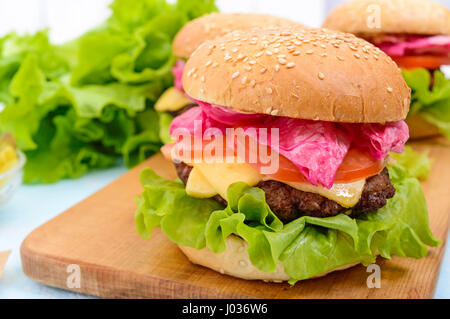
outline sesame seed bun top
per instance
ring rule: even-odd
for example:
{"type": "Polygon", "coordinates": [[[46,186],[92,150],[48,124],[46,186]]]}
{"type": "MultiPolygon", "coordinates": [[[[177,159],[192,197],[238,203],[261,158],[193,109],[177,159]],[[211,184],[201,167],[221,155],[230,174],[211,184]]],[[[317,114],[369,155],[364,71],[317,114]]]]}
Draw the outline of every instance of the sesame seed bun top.
{"type": "Polygon", "coordinates": [[[303,26],[300,24],[284,18],[269,15],[261,14],[227,13],[212,13],[193,20],[186,24],[179,32],[176,36],[173,42],[173,54],[178,57],[187,59],[202,42],[224,35],[235,30],[245,30],[257,28],[272,27],[285,27],[293,25],[303,26]]]}
{"type": "Polygon", "coordinates": [[[448,9],[439,3],[427,0],[353,0],[339,6],[331,12],[324,22],[323,27],[340,31],[353,33],[358,35],[367,34],[389,33],[400,34],[421,34],[425,35],[450,34],[450,13],[448,9]]]}
{"type": "Polygon", "coordinates": [[[352,35],[324,29],[305,29],[292,27],[245,31],[236,31],[225,36],[202,44],[192,55],[186,65],[183,77],[184,88],[188,95],[198,100],[244,112],[258,113],[314,120],[356,123],[383,123],[405,119],[409,109],[410,99],[410,90],[406,84],[399,69],[391,59],[379,49],[367,42],[352,35]]]}

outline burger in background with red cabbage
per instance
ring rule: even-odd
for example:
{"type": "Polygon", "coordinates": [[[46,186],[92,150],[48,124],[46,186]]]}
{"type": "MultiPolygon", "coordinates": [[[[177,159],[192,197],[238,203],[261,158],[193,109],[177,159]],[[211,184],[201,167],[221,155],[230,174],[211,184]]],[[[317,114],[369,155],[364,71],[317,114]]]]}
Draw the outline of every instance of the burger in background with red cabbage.
{"type": "Polygon", "coordinates": [[[450,11],[442,5],[428,0],[354,0],[343,4],[332,11],[324,22],[323,27],[340,31],[352,33],[376,45],[394,60],[403,71],[403,75],[408,85],[412,90],[411,107],[407,122],[410,128],[411,138],[420,138],[429,137],[441,134],[450,139],[450,82],[441,70],[442,66],[450,65],[450,11]]]}
{"type": "Polygon", "coordinates": [[[164,143],[168,143],[171,139],[168,131],[168,127],[174,117],[181,114],[195,105],[194,102],[185,96],[181,79],[182,77],[185,62],[200,44],[207,40],[211,40],[217,37],[222,36],[234,30],[247,30],[255,28],[263,28],[293,26],[291,25],[301,26],[303,25],[284,18],[262,14],[234,13],[212,13],[193,20],[188,23],[179,31],[174,40],[172,46],[174,56],[178,58],[176,64],[173,68],[173,74],[175,79],[174,86],[166,90],[158,100],[155,105],[155,109],[160,113],[160,135],[161,139],[164,143]]]}
{"type": "Polygon", "coordinates": [[[298,281],[323,275],[361,263],[367,265],[375,262],[378,255],[390,259],[392,255],[421,258],[427,254],[427,246],[436,246],[440,243],[429,230],[426,202],[416,175],[416,157],[406,152],[400,155],[409,136],[408,127],[404,120],[409,110],[410,91],[395,63],[379,49],[354,35],[327,30],[292,28],[266,30],[235,31],[223,37],[203,43],[188,59],[182,79],[185,92],[197,105],[174,119],[169,130],[173,141],[161,149],[167,159],[174,161],[179,179],[175,181],[164,180],[149,169],[142,171],[140,178],[145,190],[137,200],[136,227],[141,237],[151,240],[151,231],[157,227],[182,250],[191,262],[210,268],[220,273],[249,280],[288,281],[292,284],[298,281]],[[396,162],[390,157],[395,152],[396,162]]]}

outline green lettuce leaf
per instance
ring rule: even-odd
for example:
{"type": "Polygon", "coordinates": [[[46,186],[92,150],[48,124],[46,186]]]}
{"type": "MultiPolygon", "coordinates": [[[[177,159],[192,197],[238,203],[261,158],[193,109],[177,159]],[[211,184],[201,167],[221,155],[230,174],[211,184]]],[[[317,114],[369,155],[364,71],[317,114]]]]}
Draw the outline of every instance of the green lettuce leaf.
{"type": "Polygon", "coordinates": [[[422,68],[410,70],[403,70],[403,75],[407,84],[412,90],[410,116],[417,114],[419,114],[429,122],[437,126],[442,134],[448,138],[450,138],[450,79],[446,79],[444,74],[440,71],[434,71],[433,75],[434,81],[433,85],[431,85],[431,76],[430,71],[422,68]]]}
{"type": "MultiPolygon", "coordinates": [[[[310,278],[348,264],[359,263],[366,265],[374,262],[378,254],[385,258],[389,258],[393,255],[418,258],[424,257],[427,252],[427,246],[436,246],[441,243],[432,234],[429,228],[426,202],[419,183],[417,179],[404,172],[407,167],[418,167],[409,158],[398,160],[405,165],[390,168],[396,190],[395,198],[388,200],[387,205],[376,212],[354,219],[345,214],[327,218],[301,217],[287,224],[283,224],[273,213],[267,205],[264,192],[260,189],[241,183],[232,184],[228,190],[228,207],[223,207],[213,199],[198,199],[190,197],[186,194],[184,184],[179,181],[167,181],[158,176],[150,169],[146,169],[141,172],[141,182],[145,188],[142,196],[137,199],[138,207],[135,215],[137,232],[145,239],[149,239],[153,229],[159,227],[176,244],[201,249],[206,247],[218,254],[225,250],[225,239],[233,234],[243,238],[249,245],[248,252],[252,264],[261,271],[272,272],[276,269],[277,262],[281,262],[293,285],[298,280],[310,278]]],[[[409,150],[404,157],[412,155],[409,150]]]]}
{"type": "Polygon", "coordinates": [[[394,153],[390,153],[391,157],[395,160],[396,164],[395,166],[391,168],[391,179],[400,179],[406,177],[412,177],[416,178],[420,180],[427,180],[431,170],[431,160],[428,156],[427,152],[421,154],[413,150],[410,146],[406,146],[404,153],[400,154],[394,153]]]}

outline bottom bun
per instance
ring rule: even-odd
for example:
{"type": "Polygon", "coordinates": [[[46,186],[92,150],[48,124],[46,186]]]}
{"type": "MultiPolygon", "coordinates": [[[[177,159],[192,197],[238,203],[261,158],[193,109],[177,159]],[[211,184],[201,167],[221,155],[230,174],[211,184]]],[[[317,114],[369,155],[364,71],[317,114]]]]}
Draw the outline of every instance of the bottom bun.
{"type": "MultiPolygon", "coordinates": [[[[222,274],[226,274],[235,277],[248,280],[262,280],[268,282],[282,282],[287,281],[291,278],[284,272],[284,268],[281,262],[278,262],[275,272],[269,273],[261,271],[251,264],[248,253],[248,244],[242,239],[233,235],[225,239],[226,249],[223,253],[217,254],[206,248],[199,250],[189,247],[178,246],[191,262],[214,270],[222,274]]],[[[316,276],[313,278],[322,277],[334,271],[343,270],[354,266],[360,263],[355,263],[346,265],[316,276]]]]}
{"type": "Polygon", "coordinates": [[[408,123],[410,133],[410,137],[411,139],[415,139],[426,138],[435,136],[440,135],[440,133],[439,128],[425,120],[422,116],[418,115],[414,115],[406,120],[407,125],[408,123]]]}

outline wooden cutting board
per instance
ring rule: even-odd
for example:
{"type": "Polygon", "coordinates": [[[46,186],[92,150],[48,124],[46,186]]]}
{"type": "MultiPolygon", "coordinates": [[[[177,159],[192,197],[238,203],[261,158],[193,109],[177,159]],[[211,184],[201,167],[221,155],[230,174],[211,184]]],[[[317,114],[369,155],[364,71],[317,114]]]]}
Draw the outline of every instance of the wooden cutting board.
{"type": "MultiPolygon", "coordinates": [[[[293,287],[288,285],[235,279],[189,263],[182,253],[157,229],[149,241],[141,239],[135,231],[134,218],[135,204],[133,198],[142,192],[138,179],[139,172],[145,167],[151,167],[164,178],[175,178],[174,168],[161,155],[157,155],[130,171],[109,185],[32,232],[24,241],[21,248],[23,271],[28,277],[42,284],[107,298],[432,298],[445,246],[430,249],[426,259],[394,258],[390,261],[379,258],[378,263],[381,267],[381,289],[368,289],[366,282],[369,275],[364,266],[357,266],[348,270],[336,272],[322,278],[299,282],[293,287]],[[80,282],[73,280],[79,269],[80,282]]],[[[419,150],[429,150],[434,162],[432,174],[423,185],[429,207],[431,228],[434,234],[445,243],[448,229],[450,210],[450,144],[442,138],[425,142],[417,142],[412,145],[419,150]]]]}

